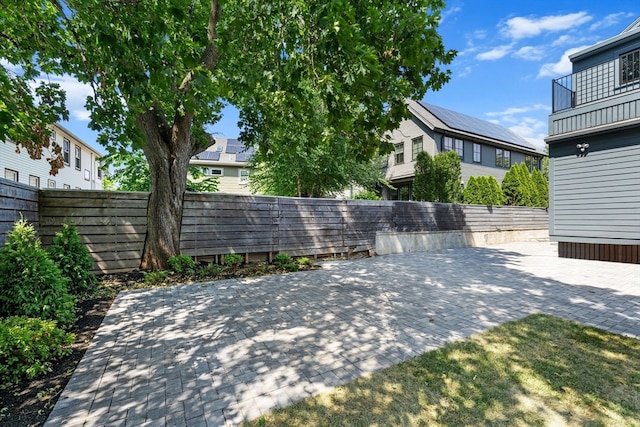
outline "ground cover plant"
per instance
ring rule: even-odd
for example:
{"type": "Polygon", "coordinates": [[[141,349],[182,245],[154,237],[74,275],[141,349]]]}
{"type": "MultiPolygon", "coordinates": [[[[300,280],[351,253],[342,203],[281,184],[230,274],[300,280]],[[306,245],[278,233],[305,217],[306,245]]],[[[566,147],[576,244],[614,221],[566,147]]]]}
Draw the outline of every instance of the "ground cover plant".
{"type": "Polygon", "coordinates": [[[392,425],[415,426],[486,426],[490,425],[529,426],[565,425],[570,426],[640,426],[640,340],[626,337],[545,315],[533,315],[518,321],[511,322],[465,340],[453,343],[337,388],[329,393],[308,398],[245,425],[288,426],[383,426],[392,425]]]}

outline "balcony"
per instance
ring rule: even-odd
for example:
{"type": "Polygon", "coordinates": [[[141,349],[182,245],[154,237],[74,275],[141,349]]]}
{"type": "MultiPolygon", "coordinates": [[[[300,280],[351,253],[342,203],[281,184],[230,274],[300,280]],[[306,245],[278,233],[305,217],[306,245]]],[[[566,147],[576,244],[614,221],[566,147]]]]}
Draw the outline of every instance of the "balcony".
{"type": "Polygon", "coordinates": [[[640,76],[637,63],[631,64],[633,68],[629,68],[629,63],[622,63],[620,59],[615,59],[557,79],[552,80],[552,113],[550,120],[549,132],[551,136],[559,134],[584,130],[596,127],[609,125],[627,120],[640,118],[640,76]]]}

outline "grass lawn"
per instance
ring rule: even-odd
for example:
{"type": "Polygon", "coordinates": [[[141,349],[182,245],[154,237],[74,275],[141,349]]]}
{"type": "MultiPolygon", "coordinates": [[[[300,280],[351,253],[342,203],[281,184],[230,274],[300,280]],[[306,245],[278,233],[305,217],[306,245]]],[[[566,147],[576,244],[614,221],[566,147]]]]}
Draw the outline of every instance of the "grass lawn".
{"type": "Polygon", "coordinates": [[[456,342],[334,389],[331,393],[315,396],[296,403],[245,425],[332,426],[545,426],[640,426],[640,341],[545,315],[533,315],[518,321],[508,323],[460,342],[456,342]]]}

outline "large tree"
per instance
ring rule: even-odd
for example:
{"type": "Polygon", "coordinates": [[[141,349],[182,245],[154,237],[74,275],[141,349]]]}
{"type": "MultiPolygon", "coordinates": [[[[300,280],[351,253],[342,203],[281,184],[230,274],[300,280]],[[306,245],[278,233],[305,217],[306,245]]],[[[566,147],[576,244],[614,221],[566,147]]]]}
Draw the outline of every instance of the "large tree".
{"type": "Polygon", "coordinates": [[[303,124],[320,107],[326,114],[326,141],[331,141],[333,131],[349,139],[354,155],[365,160],[388,146],[381,136],[408,115],[405,97],[421,98],[429,88],[438,89],[448,78],[448,72],[440,69],[438,64],[448,64],[455,53],[446,50],[436,30],[443,0],[387,1],[297,0],[258,2],[239,0],[120,0],[36,0],[28,2],[4,0],[0,20],[1,56],[24,70],[40,69],[51,73],[67,73],[92,86],[95,94],[87,100],[93,129],[100,131],[99,141],[110,153],[128,148],[142,149],[149,165],[151,184],[148,214],[148,231],[141,267],[145,269],[164,268],[168,257],[178,254],[187,170],[190,158],[215,141],[206,131],[218,120],[222,104],[228,100],[241,108],[245,129],[242,138],[268,153],[272,143],[287,146],[289,141],[271,138],[284,122],[303,124]],[[26,24],[28,30],[14,31],[14,27],[26,24]]]}

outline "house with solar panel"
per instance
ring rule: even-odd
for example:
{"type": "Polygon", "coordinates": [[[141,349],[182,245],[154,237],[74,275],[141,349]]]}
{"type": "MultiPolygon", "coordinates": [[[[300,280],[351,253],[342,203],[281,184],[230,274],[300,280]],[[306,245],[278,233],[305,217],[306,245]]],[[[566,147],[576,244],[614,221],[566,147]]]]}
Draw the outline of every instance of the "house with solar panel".
{"type": "Polygon", "coordinates": [[[409,100],[408,105],[412,118],[403,121],[391,136],[395,149],[389,158],[385,177],[396,189],[385,189],[384,198],[390,200],[413,200],[413,191],[412,186],[415,175],[415,166],[417,155],[424,150],[433,156],[442,151],[456,151],[461,158],[462,185],[472,176],[494,176],[499,184],[512,164],[523,162],[531,169],[541,167],[541,160],[546,155],[529,142],[508,129],[496,124],[424,102],[409,100]]]}
{"type": "Polygon", "coordinates": [[[640,263],[640,17],[619,34],[570,55],[572,74],[552,80],[552,113],[549,118],[549,136],[545,139],[549,147],[549,232],[550,240],[558,242],[558,250],[561,257],[633,263],[640,263]]]}
{"type": "Polygon", "coordinates": [[[201,167],[205,175],[219,177],[218,191],[223,193],[238,194],[251,194],[248,184],[248,180],[251,172],[248,166],[249,161],[254,152],[253,147],[247,147],[240,141],[236,139],[226,138],[216,138],[215,144],[192,158],[189,164],[201,167]]]}

